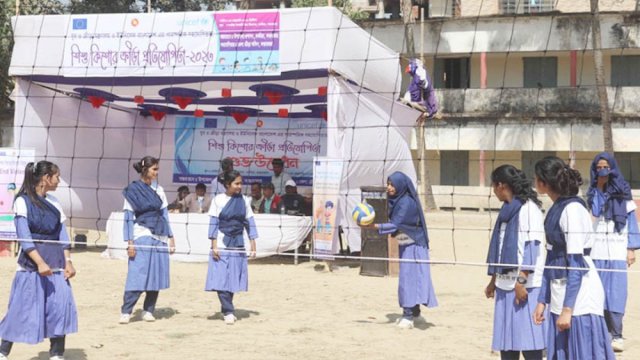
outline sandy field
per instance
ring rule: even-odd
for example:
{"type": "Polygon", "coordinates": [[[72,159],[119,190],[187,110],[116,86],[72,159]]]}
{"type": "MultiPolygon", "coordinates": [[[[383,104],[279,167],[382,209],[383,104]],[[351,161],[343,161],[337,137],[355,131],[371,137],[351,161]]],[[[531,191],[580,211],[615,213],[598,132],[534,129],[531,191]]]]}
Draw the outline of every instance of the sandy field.
{"type": "MultiPolygon", "coordinates": [[[[221,319],[217,295],[203,291],[207,264],[171,263],[171,288],[161,292],[156,313],[158,320],[152,324],[141,321],[140,301],[129,325],[118,325],[118,321],[127,265],[126,261],[103,259],[98,250],[73,253],[78,276],[72,281],[79,314],[80,332],[67,337],[66,360],[97,359],[376,359],[500,359],[490,349],[492,326],[493,300],[484,299],[483,290],[488,280],[485,268],[466,265],[433,265],[432,270],[440,307],[423,311],[427,321],[410,330],[398,330],[393,324],[400,315],[396,297],[397,279],[392,277],[360,277],[357,262],[341,263],[335,271],[329,272],[322,262],[306,261],[294,266],[290,257],[275,257],[249,262],[249,292],[236,295],[235,302],[239,321],[233,326],[226,326],[221,319]]],[[[490,226],[496,215],[439,212],[428,216],[433,260],[456,260],[464,262],[484,262],[490,226]]],[[[629,282],[629,299],[625,321],[626,351],[617,359],[640,359],[640,294],[640,274],[632,273],[629,282]]],[[[4,314],[15,267],[15,259],[0,257],[0,317],[4,314]]],[[[48,341],[34,346],[16,343],[10,359],[48,359],[48,341]]]]}

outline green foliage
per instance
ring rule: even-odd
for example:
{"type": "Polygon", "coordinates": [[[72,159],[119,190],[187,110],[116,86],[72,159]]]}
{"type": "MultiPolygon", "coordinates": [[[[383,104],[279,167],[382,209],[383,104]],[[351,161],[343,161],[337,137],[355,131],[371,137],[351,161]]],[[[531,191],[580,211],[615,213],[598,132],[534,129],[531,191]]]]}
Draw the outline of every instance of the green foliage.
{"type": "Polygon", "coordinates": [[[107,13],[122,13],[139,12],[140,10],[136,0],[71,0],[67,8],[68,12],[74,14],[84,14],[107,13]]]}
{"type": "MultiPolygon", "coordinates": [[[[349,16],[353,20],[364,20],[369,18],[369,14],[367,12],[359,10],[354,8],[350,0],[335,0],[332,5],[342,11],[345,15],[349,16]]],[[[292,7],[296,8],[305,7],[322,7],[328,5],[328,0],[292,0],[292,7]]]]}

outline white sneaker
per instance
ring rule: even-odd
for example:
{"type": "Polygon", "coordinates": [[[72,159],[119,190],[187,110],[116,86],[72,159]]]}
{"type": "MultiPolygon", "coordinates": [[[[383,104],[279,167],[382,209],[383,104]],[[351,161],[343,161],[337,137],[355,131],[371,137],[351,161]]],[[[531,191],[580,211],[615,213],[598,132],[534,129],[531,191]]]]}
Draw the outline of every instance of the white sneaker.
{"type": "Polygon", "coordinates": [[[405,318],[401,318],[397,323],[396,327],[403,329],[412,329],[414,326],[414,322],[405,318]]]}
{"type": "Polygon", "coordinates": [[[50,357],[50,360],[64,360],[64,357],[62,356],[54,356],[50,357]]]}
{"type": "Polygon", "coordinates": [[[234,315],[235,314],[226,314],[228,315],[224,315],[224,320],[225,324],[229,325],[233,325],[237,319],[234,315]]]}
{"type": "Polygon", "coordinates": [[[153,315],[152,313],[144,311],[143,314],[142,319],[147,322],[154,322],[156,319],[153,315]]]}
{"type": "Polygon", "coordinates": [[[615,352],[623,352],[624,350],[624,340],[621,338],[615,338],[617,339],[613,339],[611,344],[614,351],[615,352]]]}
{"type": "Polygon", "coordinates": [[[130,321],[131,314],[121,314],[119,321],[120,324],[128,324],[130,321]]]}

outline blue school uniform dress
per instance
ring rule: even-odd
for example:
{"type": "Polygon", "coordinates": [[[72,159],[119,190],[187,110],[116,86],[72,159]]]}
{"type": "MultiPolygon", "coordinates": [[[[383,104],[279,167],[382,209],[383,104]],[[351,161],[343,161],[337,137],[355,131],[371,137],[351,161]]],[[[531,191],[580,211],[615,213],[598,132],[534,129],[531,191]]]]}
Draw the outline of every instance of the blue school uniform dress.
{"type": "Polygon", "coordinates": [[[136,247],[136,257],[128,259],[128,270],[125,291],[156,291],[169,288],[170,282],[170,276],[169,255],[167,242],[169,237],[173,236],[169,222],[167,208],[168,204],[166,196],[162,187],[156,183],[149,185],[141,181],[133,181],[123,192],[125,199],[124,203],[125,219],[123,230],[124,241],[133,240],[136,247]]]}
{"type": "Polygon", "coordinates": [[[545,230],[547,246],[546,266],[583,268],[587,270],[574,270],[545,268],[541,290],[538,302],[548,304],[551,315],[546,321],[548,325],[547,356],[548,360],[604,360],[615,359],[603,314],[604,302],[604,290],[590,254],[593,243],[591,217],[582,200],[576,197],[564,197],[558,199],[549,210],[545,219],[545,230]],[[573,309],[570,329],[563,331],[557,329],[556,322],[564,307],[569,307],[573,309]]]}
{"type": "Polygon", "coordinates": [[[532,316],[535,310],[542,280],[544,265],[544,257],[541,252],[542,240],[544,236],[543,216],[539,207],[531,201],[523,202],[518,199],[513,199],[512,203],[504,203],[493,230],[487,261],[492,264],[504,264],[510,266],[490,266],[487,274],[496,276],[495,281],[496,286],[494,316],[492,349],[496,351],[526,351],[541,350],[545,348],[545,327],[534,324],[532,316]],[[528,293],[528,300],[516,304],[515,283],[522,270],[528,272],[527,281],[524,285],[528,293]],[[513,268],[513,263],[520,266],[513,268]]]}
{"type": "MultiPolygon", "coordinates": [[[[430,260],[427,230],[423,212],[414,186],[410,178],[401,172],[395,172],[389,178],[396,190],[396,195],[388,197],[389,210],[388,208],[390,223],[379,224],[379,234],[394,234],[399,244],[399,258],[403,260],[430,260]]],[[[438,305],[430,274],[430,264],[426,262],[417,263],[413,262],[401,261],[399,265],[399,280],[398,293],[399,305],[404,309],[403,317],[410,319],[414,316],[419,315],[419,305],[424,305],[428,307],[434,307],[438,305]]]]}
{"type": "Polygon", "coordinates": [[[43,206],[39,207],[27,196],[23,195],[16,199],[14,206],[16,228],[21,248],[18,260],[18,264],[10,295],[7,313],[0,324],[0,338],[7,341],[34,344],[42,342],[46,338],[58,338],[78,331],[78,323],[76,306],[69,281],[64,278],[65,259],[64,250],[70,247],[69,237],[63,223],[66,218],[58,201],[51,195],[38,198],[43,206]],[[53,272],[50,276],[39,276],[36,263],[26,254],[36,249],[40,255],[53,272]],[[54,241],[51,243],[32,242],[30,239],[54,241]]]}
{"type": "Polygon", "coordinates": [[[220,257],[217,261],[210,255],[205,287],[205,291],[221,291],[233,293],[248,290],[248,266],[244,240],[244,232],[246,231],[250,239],[256,239],[258,236],[252,209],[250,205],[250,199],[244,197],[240,194],[232,196],[225,194],[218,194],[213,200],[209,212],[210,219],[209,234],[209,239],[218,239],[217,245],[220,250],[220,257]],[[222,241],[219,236],[219,232],[223,234],[222,241]]]}
{"type": "MultiPolygon", "coordinates": [[[[627,270],[627,249],[640,249],[640,236],[635,211],[637,206],[631,199],[631,191],[628,184],[619,173],[615,160],[609,153],[602,153],[595,157],[591,169],[591,185],[588,192],[588,204],[594,219],[594,243],[590,254],[597,269],[627,270]],[[597,182],[598,174],[596,168],[597,163],[601,158],[608,161],[610,168],[601,174],[610,178],[603,192],[597,188],[597,182]]],[[[605,292],[604,314],[613,339],[622,338],[622,319],[625,312],[627,296],[627,272],[599,272],[605,292]]]]}

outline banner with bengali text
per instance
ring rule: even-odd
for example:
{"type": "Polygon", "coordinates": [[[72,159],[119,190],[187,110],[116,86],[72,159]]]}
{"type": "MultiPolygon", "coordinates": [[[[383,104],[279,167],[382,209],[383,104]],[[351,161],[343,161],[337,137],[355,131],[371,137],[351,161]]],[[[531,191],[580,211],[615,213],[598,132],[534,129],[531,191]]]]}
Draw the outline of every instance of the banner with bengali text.
{"type": "Polygon", "coordinates": [[[313,182],[313,157],[326,154],[327,138],[326,121],[320,118],[286,118],[250,117],[240,125],[231,117],[224,116],[201,118],[180,115],[176,118],[175,141],[175,157],[173,173],[173,183],[209,183],[219,172],[219,161],[227,156],[234,160],[234,168],[242,174],[245,183],[270,181],[272,173],[272,158],[283,158],[285,169],[294,179],[298,186],[311,186],[313,182]]]}
{"type": "Polygon", "coordinates": [[[68,25],[64,55],[63,70],[64,76],[205,76],[280,75],[280,16],[279,11],[269,11],[250,12],[196,12],[178,13],[126,14],[72,15],[68,25]]]}
{"type": "MultiPolygon", "coordinates": [[[[23,181],[25,167],[27,163],[34,161],[35,153],[34,149],[24,149],[0,148],[0,239],[16,239],[16,232],[14,224],[13,200],[23,181]]],[[[0,256],[10,256],[10,243],[0,241],[0,256]]]]}
{"type": "Polygon", "coordinates": [[[314,159],[313,175],[314,179],[313,188],[313,240],[314,254],[316,258],[331,259],[330,255],[337,253],[338,227],[336,221],[336,217],[339,212],[339,196],[343,170],[344,160],[324,157],[318,157],[314,159]]]}

